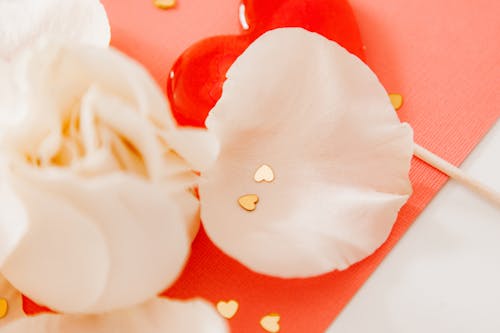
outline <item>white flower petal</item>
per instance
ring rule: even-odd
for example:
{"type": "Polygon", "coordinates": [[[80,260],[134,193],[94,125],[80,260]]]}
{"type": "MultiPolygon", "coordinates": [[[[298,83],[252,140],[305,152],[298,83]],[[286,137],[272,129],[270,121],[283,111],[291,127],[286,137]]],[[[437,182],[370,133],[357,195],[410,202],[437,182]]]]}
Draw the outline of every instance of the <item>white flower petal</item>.
{"type": "Polygon", "coordinates": [[[0,228],[6,228],[8,245],[0,248],[0,254],[8,258],[1,270],[16,287],[32,299],[57,311],[69,313],[89,313],[127,307],[146,301],[164,290],[177,278],[188,256],[192,239],[199,226],[199,203],[191,191],[197,179],[192,167],[165,138],[177,130],[163,94],[143,68],[112,49],[56,45],[50,47],[39,45],[12,62],[20,98],[11,108],[17,119],[6,126],[0,139],[0,176],[6,192],[0,203],[19,202],[0,214],[0,228]]]}
{"type": "MultiPolygon", "coordinates": [[[[110,259],[105,240],[99,229],[81,212],[79,208],[67,203],[67,198],[61,197],[31,181],[4,173],[3,186],[9,188],[11,193],[15,193],[21,205],[16,205],[1,214],[1,221],[5,224],[14,224],[22,221],[29,226],[27,233],[17,245],[15,250],[4,264],[2,270],[6,277],[26,294],[47,305],[70,310],[84,308],[94,304],[102,293],[108,277],[110,259]]],[[[0,197],[1,202],[8,202],[5,197],[0,197]]]]}
{"type": "Polygon", "coordinates": [[[216,159],[219,153],[219,143],[217,139],[212,133],[202,129],[194,128],[180,128],[178,131],[164,132],[164,137],[176,151],[180,153],[197,171],[202,171],[211,166],[216,159]]]}
{"type": "Polygon", "coordinates": [[[4,328],[1,333],[115,333],[193,333],[222,333],[227,332],[227,327],[224,321],[211,306],[201,301],[181,302],[158,298],[130,309],[103,314],[82,316],[74,315],[43,315],[20,320],[4,328]]]}
{"type": "Polygon", "coordinates": [[[104,7],[98,0],[30,0],[0,0],[0,59],[11,60],[16,54],[37,41],[40,37],[62,41],[75,42],[98,46],[108,46],[110,39],[110,27],[104,7]]]}
{"type": "Polygon", "coordinates": [[[9,63],[5,61],[0,58],[0,137],[1,137],[5,127],[15,121],[12,117],[12,107],[16,102],[16,95],[15,84],[13,80],[12,73],[12,67],[9,63]]]}
{"type": "Polygon", "coordinates": [[[398,120],[386,92],[369,68],[343,48],[319,35],[295,28],[270,31],[251,45],[229,70],[221,98],[210,114],[206,124],[208,129],[214,131],[221,143],[221,153],[213,167],[206,172],[200,185],[201,217],[210,238],[224,251],[257,272],[283,277],[305,277],[345,268],[369,255],[385,241],[400,209],[412,191],[408,176],[413,145],[411,128],[398,120]],[[271,183],[256,183],[253,175],[263,163],[272,167],[276,179],[271,183]],[[238,197],[254,193],[260,198],[255,211],[249,212],[238,206],[238,197]]]}
{"type": "Polygon", "coordinates": [[[1,268],[4,262],[17,246],[26,233],[28,228],[28,219],[24,211],[24,207],[22,202],[7,184],[0,179],[0,266],[1,268]],[[15,222],[4,217],[15,215],[13,214],[18,214],[15,222]]]}
{"type": "Polygon", "coordinates": [[[22,309],[22,297],[19,291],[17,290],[0,274],[0,299],[4,299],[7,303],[7,312],[6,316],[0,319],[0,331],[3,332],[2,328],[9,323],[20,318],[24,317],[25,315],[22,309]]]}
{"type": "MultiPolygon", "coordinates": [[[[169,200],[170,192],[168,188],[136,178],[119,175],[96,179],[79,179],[61,172],[33,172],[19,167],[6,177],[10,185],[22,199],[25,208],[19,214],[29,214],[29,232],[2,268],[3,272],[16,287],[35,300],[56,310],[67,312],[93,312],[128,306],[142,302],[163,290],[177,278],[187,258],[190,242],[185,224],[179,223],[184,217],[175,201],[169,200]]],[[[190,211],[196,211],[197,201],[192,197],[190,211]]],[[[17,214],[11,214],[9,220],[17,221],[17,214]]]]}

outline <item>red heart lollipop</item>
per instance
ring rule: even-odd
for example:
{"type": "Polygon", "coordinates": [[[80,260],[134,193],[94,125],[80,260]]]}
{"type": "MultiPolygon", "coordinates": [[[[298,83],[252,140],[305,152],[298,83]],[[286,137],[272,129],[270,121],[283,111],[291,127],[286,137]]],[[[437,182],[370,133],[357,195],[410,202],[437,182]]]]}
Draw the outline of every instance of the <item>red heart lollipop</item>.
{"type": "Polygon", "coordinates": [[[167,85],[167,92],[174,116],[180,125],[203,127],[206,117],[221,95],[226,72],[238,56],[257,38],[266,31],[281,27],[301,27],[311,31],[319,33],[341,45],[362,59],[364,58],[363,47],[357,23],[349,3],[345,0],[244,0],[242,4],[242,16],[249,28],[240,35],[234,36],[217,36],[203,40],[193,45],[183,53],[173,66],[167,85]]]}

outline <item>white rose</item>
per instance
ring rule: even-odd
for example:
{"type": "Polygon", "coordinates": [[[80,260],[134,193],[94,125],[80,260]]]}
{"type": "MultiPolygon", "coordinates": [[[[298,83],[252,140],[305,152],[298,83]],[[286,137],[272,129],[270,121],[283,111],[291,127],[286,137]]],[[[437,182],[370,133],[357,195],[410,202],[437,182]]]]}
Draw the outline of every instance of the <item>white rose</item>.
{"type": "Polygon", "coordinates": [[[182,269],[189,252],[190,243],[198,226],[198,202],[191,189],[196,180],[192,165],[198,166],[208,159],[203,150],[211,141],[206,141],[195,150],[191,145],[205,134],[199,130],[177,130],[162,93],[145,71],[133,61],[110,49],[75,46],[41,45],[27,52],[12,64],[18,98],[9,110],[10,121],[0,129],[0,270],[15,287],[34,300],[55,310],[68,313],[92,313],[135,305],[153,297],[171,284],[182,269]],[[189,150],[189,163],[179,154],[178,145],[189,150]]]}

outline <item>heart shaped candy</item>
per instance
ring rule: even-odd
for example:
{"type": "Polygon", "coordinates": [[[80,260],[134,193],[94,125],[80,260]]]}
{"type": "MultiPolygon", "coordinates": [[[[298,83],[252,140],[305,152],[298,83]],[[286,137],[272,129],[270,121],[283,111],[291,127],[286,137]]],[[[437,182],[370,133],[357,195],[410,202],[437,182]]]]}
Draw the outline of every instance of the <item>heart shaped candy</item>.
{"type": "Polygon", "coordinates": [[[301,27],[311,31],[319,33],[330,39],[335,41],[362,59],[364,58],[363,46],[355,17],[347,0],[243,0],[244,16],[249,26],[248,30],[237,36],[216,36],[201,41],[188,48],[174,64],[167,83],[167,94],[175,117],[179,125],[203,127],[207,116],[222,94],[222,85],[225,80],[226,72],[240,54],[257,38],[265,32],[280,27],[301,27]]]}
{"type": "Polygon", "coordinates": [[[254,178],[255,182],[270,182],[274,181],[275,177],[273,169],[268,165],[264,164],[265,165],[260,166],[255,173],[254,178]]]}
{"type": "Polygon", "coordinates": [[[250,195],[245,195],[240,197],[238,200],[239,205],[244,209],[248,211],[254,211],[256,208],[259,198],[257,195],[253,194],[248,194],[250,195]]]}
{"type": "Polygon", "coordinates": [[[272,333],[276,333],[280,331],[280,324],[279,326],[280,316],[277,314],[271,314],[264,316],[260,321],[260,325],[268,332],[272,333]]]}
{"type": "Polygon", "coordinates": [[[4,318],[7,315],[8,311],[8,303],[6,299],[2,298],[0,298],[0,319],[4,318]]]}
{"type": "Polygon", "coordinates": [[[229,301],[219,301],[216,306],[217,310],[223,317],[227,319],[231,319],[237,313],[239,306],[238,301],[237,303],[234,299],[229,301]]]}

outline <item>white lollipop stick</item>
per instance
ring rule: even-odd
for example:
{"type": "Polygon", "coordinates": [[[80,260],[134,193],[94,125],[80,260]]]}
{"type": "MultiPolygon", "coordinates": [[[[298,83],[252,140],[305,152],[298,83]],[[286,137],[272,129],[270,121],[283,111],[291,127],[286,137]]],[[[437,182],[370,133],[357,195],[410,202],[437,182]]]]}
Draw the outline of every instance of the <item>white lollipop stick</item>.
{"type": "Polygon", "coordinates": [[[499,206],[500,206],[500,194],[486,185],[468,175],[460,169],[431,152],[425,148],[415,143],[414,148],[414,155],[423,161],[444,173],[490,201],[499,206]]]}

